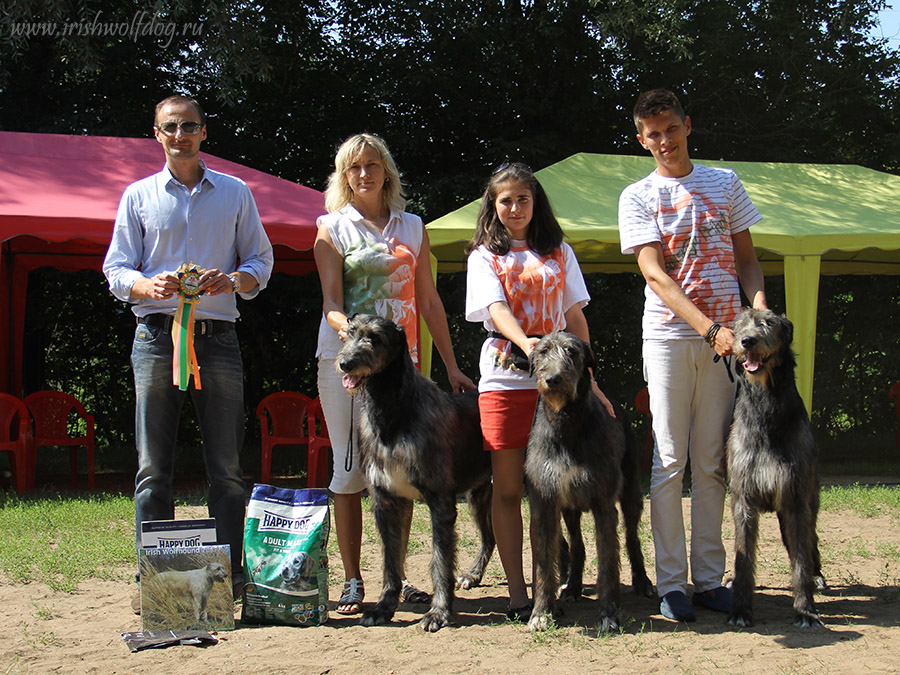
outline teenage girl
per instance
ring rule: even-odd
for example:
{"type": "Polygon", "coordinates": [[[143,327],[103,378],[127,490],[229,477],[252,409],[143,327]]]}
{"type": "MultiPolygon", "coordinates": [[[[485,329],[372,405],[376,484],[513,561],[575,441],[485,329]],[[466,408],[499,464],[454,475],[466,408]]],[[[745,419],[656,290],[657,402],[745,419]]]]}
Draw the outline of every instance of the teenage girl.
{"type": "MultiPolygon", "coordinates": [[[[531,611],[522,566],[523,528],[521,511],[525,451],[537,400],[536,381],[523,360],[542,336],[556,330],[565,330],[590,343],[588,327],[582,308],[590,300],[578,263],[570,246],[563,241],[563,232],[552,211],[548,197],[530,169],[522,163],[504,164],[495,170],[484,193],[473,239],[468,244],[466,320],[482,321],[488,333],[480,353],[479,402],[485,449],[491,451],[493,483],[492,515],[495,538],[508,583],[510,619],[527,621],[531,611]]],[[[592,389],[612,415],[612,407],[594,382],[592,389]]]]}

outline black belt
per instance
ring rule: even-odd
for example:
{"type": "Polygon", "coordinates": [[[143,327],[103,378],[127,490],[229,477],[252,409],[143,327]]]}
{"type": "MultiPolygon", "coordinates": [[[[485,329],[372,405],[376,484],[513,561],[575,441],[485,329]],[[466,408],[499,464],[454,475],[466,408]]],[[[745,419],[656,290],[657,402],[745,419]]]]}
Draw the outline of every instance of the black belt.
{"type": "MultiPolygon", "coordinates": [[[[201,320],[195,319],[194,324],[194,336],[210,336],[216,333],[220,333],[229,328],[233,327],[233,322],[223,320],[203,319],[201,320]]],[[[170,332],[174,319],[173,315],[158,313],[145,315],[137,319],[137,323],[157,328],[161,328],[164,332],[170,332]]]]}

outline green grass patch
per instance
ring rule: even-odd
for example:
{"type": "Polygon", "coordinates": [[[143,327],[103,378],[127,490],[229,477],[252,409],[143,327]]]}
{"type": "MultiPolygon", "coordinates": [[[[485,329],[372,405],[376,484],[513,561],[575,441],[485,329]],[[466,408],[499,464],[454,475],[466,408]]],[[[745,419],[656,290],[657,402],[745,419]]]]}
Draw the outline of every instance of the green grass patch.
{"type": "Polygon", "coordinates": [[[20,583],[42,581],[54,590],[70,592],[76,589],[80,581],[87,578],[121,578],[124,565],[136,568],[134,529],[134,502],[131,496],[113,495],[22,497],[14,493],[0,493],[0,572],[11,581],[20,583]]]}
{"type": "Polygon", "coordinates": [[[862,486],[858,484],[845,487],[837,486],[822,489],[820,495],[821,509],[825,511],[853,511],[865,517],[884,515],[896,516],[900,514],[900,488],[893,486],[862,486]]]}

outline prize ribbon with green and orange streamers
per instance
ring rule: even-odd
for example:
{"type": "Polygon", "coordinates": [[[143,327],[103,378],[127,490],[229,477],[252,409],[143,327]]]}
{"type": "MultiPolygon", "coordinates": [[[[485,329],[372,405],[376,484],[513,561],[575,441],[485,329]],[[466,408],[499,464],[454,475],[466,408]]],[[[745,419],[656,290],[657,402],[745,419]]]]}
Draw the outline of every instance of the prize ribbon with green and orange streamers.
{"type": "Polygon", "coordinates": [[[174,319],[173,329],[171,333],[174,348],[173,359],[173,383],[183,391],[187,389],[191,374],[193,374],[195,389],[201,389],[199,367],[194,347],[194,310],[203,292],[199,287],[203,269],[192,263],[183,263],[176,273],[179,280],[179,288],[176,292],[180,300],[174,319]]]}

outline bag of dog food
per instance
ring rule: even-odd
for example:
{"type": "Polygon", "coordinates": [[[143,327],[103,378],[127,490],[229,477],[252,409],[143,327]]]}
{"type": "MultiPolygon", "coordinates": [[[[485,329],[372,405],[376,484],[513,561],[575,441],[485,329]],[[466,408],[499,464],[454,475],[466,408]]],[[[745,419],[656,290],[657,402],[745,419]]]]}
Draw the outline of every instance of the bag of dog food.
{"type": "Polygon", "coordinates": [[[244,591],[241,622],[252,624],[274,624],[304,626],[320,625],[328,620],[328,565],[326,548],[330,526],[328,495],[325,489],[284,489],[262,484],[254,484],[247,512],[244,540],[244,591]]]}

